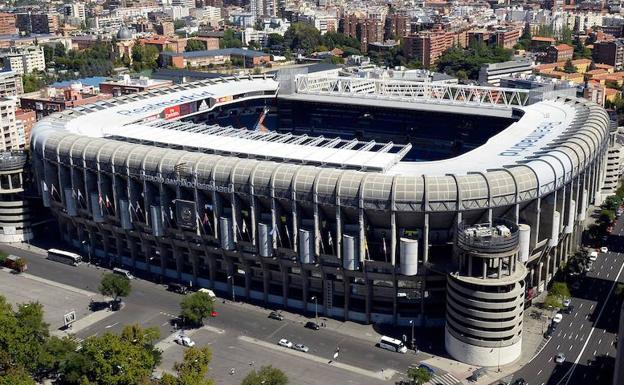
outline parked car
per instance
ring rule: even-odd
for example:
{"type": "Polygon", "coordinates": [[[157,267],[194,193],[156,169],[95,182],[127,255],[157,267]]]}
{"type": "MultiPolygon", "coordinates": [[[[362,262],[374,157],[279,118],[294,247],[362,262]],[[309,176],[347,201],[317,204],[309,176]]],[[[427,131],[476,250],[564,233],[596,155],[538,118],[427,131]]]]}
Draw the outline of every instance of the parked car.
{"type": "Polygon", "coordinates": [[[292,348],[298,351],[304,352],[308,352],[309,350],[310,349],[306,346],[302,344],[295,344],[292,348]]]}
{"type": "Polygon", "coordinates": [[[184,285],[177,283],[169,283],[167,287],[168,290],[179,294],[185,294],[188,292],[188,288],[184,285]]]}
{"type": "Polygon", "coordinates": [[[598,252],[594,251],[589,254],[589,260],[593,262],[597,260],[598,254],[598,252]]]}
{"type": "Polygon", "coordinates": [[[195,344],[196,343],[189,338],[189,337],[183,335],[179,335],[175,337],[174,342],[175,342],[180,345],[188,347],[193,347],[195,344]]]}
{"type": "Polygon", "coordinates": [[[557,313],[553,318],[552,322],[556,324],[560,323],[562,321],[563,317],[564,316],[560,313],[557,313]]]}
{"type": "Polygon", "coordinates": [[[565,308],[564,309],[564,313],[567,314],[571,314],[574,309],[574,306],[572,305],[570,305],[565,308]]]}
{"type": "Polygon", "coordinates": [[[600,252],[605,253],[609,252],[608,251],[608,248],[605,246],[604,246],[600,248],[600,252]]]}
{"type": "Polygon", "coordinates": [[[289,348],[293,348],[293,343],[286,339],[280,339],[278,343],[278,345],[282,346],[283,347],[289,348]]]}
{"type": "Polygon", "coordinates": [[[314,330],[318,330],[320,329],[319,325],[315,322],[311,321],[307,321],[309,322],[306,322],[305,327],[306,328],[314,330]]]}
{"type": "Polygon", "coordinates": [[[435,374],[435,370],[431,367],[425,364],[423,364],[421,363],[418,367],[419,369],[423,369],[428,371],[431,375],[433,375],[435,374]]]}
{"type": "Polygon", "coordinates": [[[279,312],[273,311],[269,314],[268,318],[274,319],[280,321],[282,321],[284,318],[279,312]]]}
{"type": "Polygon", "coordinates": [[[527,384],[526,380],[522,378],[517,378],[519,379],[514,380],[511,385],[525,385],[527,384]]]}
{"type": "Polygon", "coordinates": [[[563,301],[562,303],[564,307],[569,307],[571,304],[571,299],[568,298],[564,300],[563,301]]]}
{"type": "Polygon", "coordinates": [[[561,353],[557,353],[557,355],[555,357],[555,361],[557,364],[561,364],[565,362],[566,358],[564,354],[560,352],[561,353]]]}

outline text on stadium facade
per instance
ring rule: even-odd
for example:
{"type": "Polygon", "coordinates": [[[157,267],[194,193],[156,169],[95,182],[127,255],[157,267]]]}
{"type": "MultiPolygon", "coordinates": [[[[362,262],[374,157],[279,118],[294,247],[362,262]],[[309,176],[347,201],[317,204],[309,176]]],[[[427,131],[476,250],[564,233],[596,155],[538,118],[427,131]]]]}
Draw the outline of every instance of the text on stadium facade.
{"type": "Polygon", "coordinates": [[[150,103],[134,109],[120,110],[116,112],[123,115],[129,115],[147,112],[152,110],[164,108],[169,106],[178,104],[186,102],[194,101],[214,95],[212,92],[206,91],[202,91],[183,96],[173,99],[169,99],[161,102],[155,103],[150,103]]]}
{"type": "Polygon", "coordinates": [[[183,187],[192,188],[196,188],[201,190],[205,190],[214,191],[225,193],[233,193],[233,188],[226,186],[220,186],[209,184],[204,183],[200,183],[195,180],[190,180],[183,178],[166,178],[159,176],[155,176],[144,174],[143,173],[140,177],[141,180],[163,184],[172,185],[183,187]]]}
{"type": "Polygon", "coordinates": [[[551,132],[552,126],[551,122],[536,129],[523,139],[505,151],[498,154],[501,156],[516,156],[526,149],[534,146],[536,142],[540,141],[546,135],[551,132]]]}

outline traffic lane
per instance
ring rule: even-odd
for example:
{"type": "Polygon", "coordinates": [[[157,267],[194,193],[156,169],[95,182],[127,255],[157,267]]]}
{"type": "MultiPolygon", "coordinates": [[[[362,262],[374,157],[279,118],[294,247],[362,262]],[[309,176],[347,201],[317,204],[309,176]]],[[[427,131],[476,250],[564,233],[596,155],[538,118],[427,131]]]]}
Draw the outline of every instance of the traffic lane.
{"type": "MultiPolygon", "coordinates": [[[[317,331],[313,334],[302,326],[289,320],[275,321],[267,318],[269,311],[265,313],[243,308],[229,302],[217,301],[216,306],[219,316],[207,321],[211,325],[263,340],[273,342],[269,336],[282,326],[280,322],[285,324],[293,338],[303,335],[303,342],[311,346],[316,346],[329,356],[333,354],[337,340],[340,341],[345,362],[357,366],[369,364],[371,359],[384,364],[388,368],[400,370],[415,362],[416,357],[412,354],[404,355],[380,349],[365,341],[349,337],[325,329],[317,331]]],[[[163,286],[138,279],[132,281],[132,292],[123,300],[126,304],[125,308],[107,320],[96,323],[79,334],[81,338],[103,332],[119,332],[124,325],[150,319],[160,312],[177,315],[180,309],[179,305],[184,296],[166,291],[163,286]]],[[[110,270],[88,265],[71,266],[48,260],[42,255],[8,246],[1,246],[10,252],[29,258],[29,272],[34,275],[87,290],[96,290],[102,275],[110,270]]],[[[158,326],[163,336],[170,330],[169,326],[155,321],[154,326],[158,326]]]]}

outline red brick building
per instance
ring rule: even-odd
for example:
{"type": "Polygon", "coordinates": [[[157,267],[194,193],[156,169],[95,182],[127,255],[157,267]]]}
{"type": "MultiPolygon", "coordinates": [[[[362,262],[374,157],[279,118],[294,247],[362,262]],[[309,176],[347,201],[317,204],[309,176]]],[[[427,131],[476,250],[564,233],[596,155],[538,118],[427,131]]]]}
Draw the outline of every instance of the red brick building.
{"type": "Polygon", "coordinates": [[[455,34],[441,30],[424,31],[415,35],[408,36],[404,38],[404,53],[407,58],[411,59],[415,59],[421,62],[424,67],[428,68],[435,63],[445,50],[453,46],[454,39],[454,35],[455,34]]]}
{"type": "Polygon", "coordinates": [[[99,94],[95,93],[91,90],[81,90],[70,87],[63,89],[55,89],[51,88],[46,90],[47,94],[29,94],[20,98],[20,104],[22,108],[36,111],[37,119],[40,119],[53,113],[62,111],[71,108],[87,104],[93,103],[113,97],[108,94],[99,94]]]}
{"type": "Polygon", "coordinates": [[[14,14],[6,13],[0,13],[0,35],[15,35],[17,30],[16,25],[16,17],[14,14]]]}
{"type": "Polygon", "coordinates": [[[573,58],[574,48],[566,44],[558,44],[560,45],[551,46],[546,49],[546,62],[549,63],[565,62],[566,61],[573,58]]]}

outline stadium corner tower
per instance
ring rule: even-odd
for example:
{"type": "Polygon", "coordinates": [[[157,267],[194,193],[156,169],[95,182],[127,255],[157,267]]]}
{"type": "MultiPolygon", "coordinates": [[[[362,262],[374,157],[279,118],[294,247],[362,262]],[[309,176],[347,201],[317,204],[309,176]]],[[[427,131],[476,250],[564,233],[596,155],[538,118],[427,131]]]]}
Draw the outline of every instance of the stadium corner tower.
{"type": "Polygon", "coordinates": [[[57,113],[37,123],[32,135],[33,167],[44,204],[56,215],[64,240],[108,266],[123,266],[152,279],[173,281],[305,312],[317,310],[326,316],[367,323],[445,327],[445,345],[449,354],[462,362],[485,366],[509,363],[519,358],[523,336],[523,305],[546,287],[554,272],[578,246],[588,206],[597,202],[604,174],[610,124],[606,110],[584,99],[562,98],[529,103],[528,91],[428,83],[300,75],[290,81],[266,77],[227,78],[191,83],[106,100],[57,113]]]}

